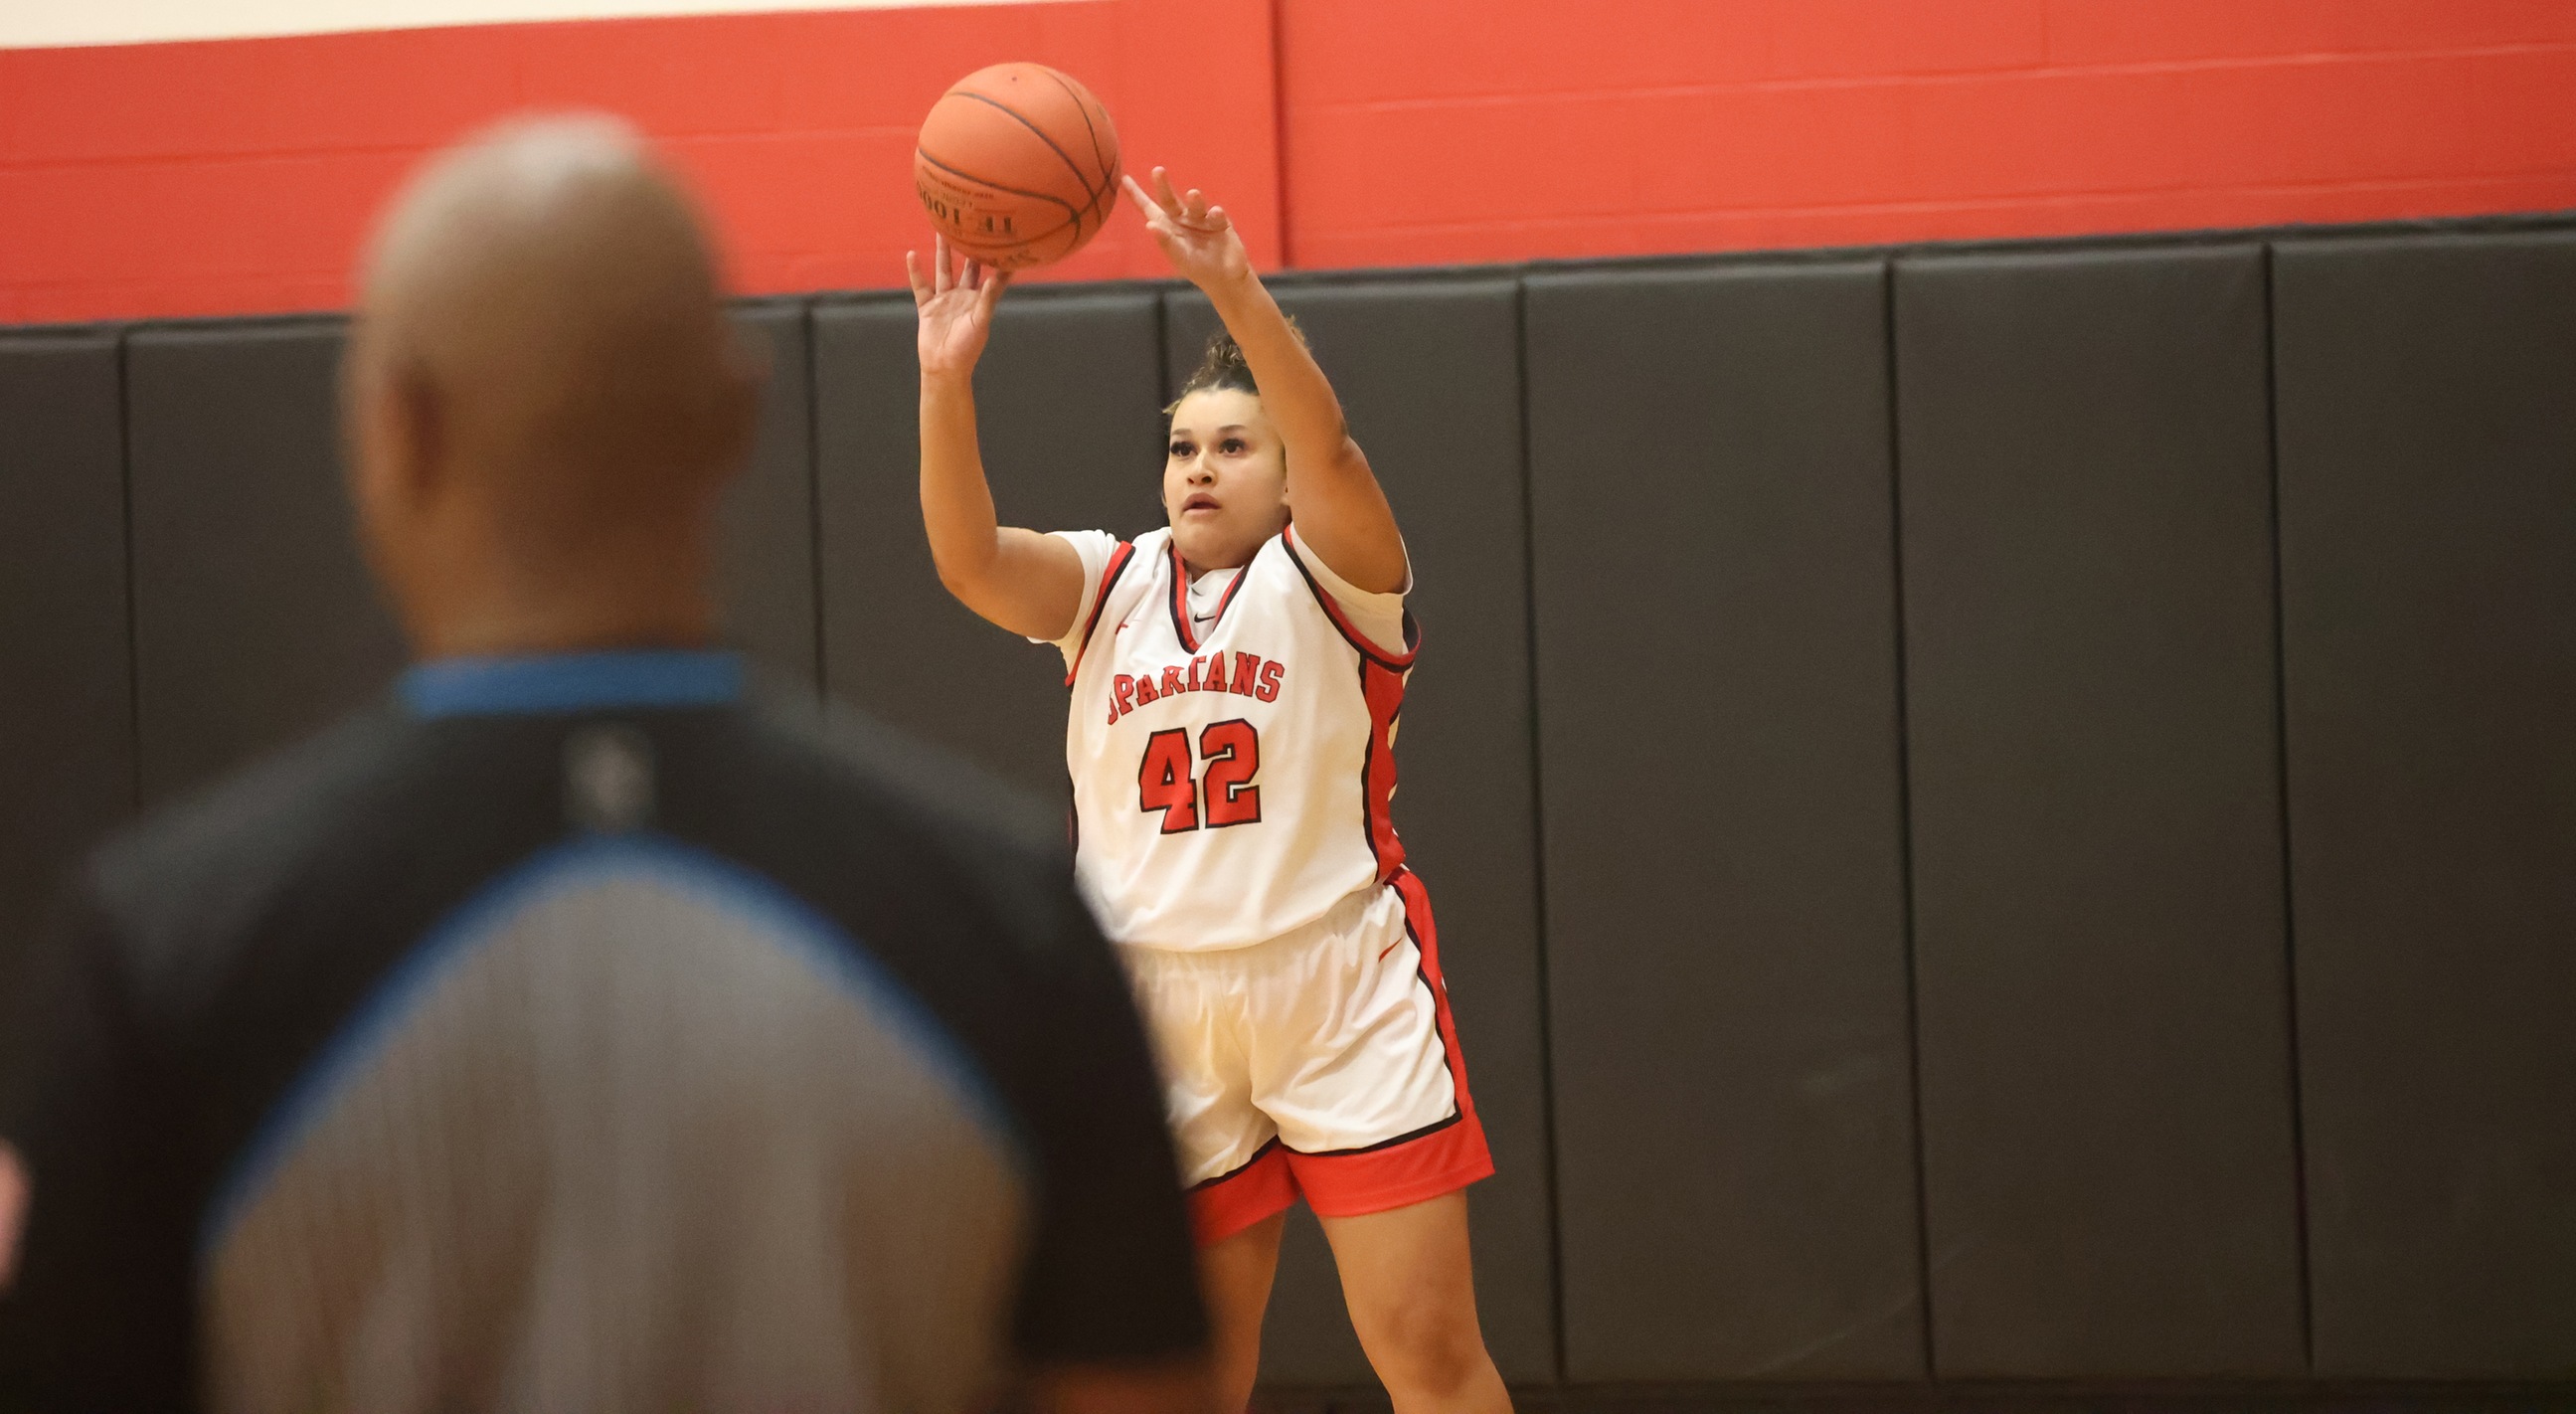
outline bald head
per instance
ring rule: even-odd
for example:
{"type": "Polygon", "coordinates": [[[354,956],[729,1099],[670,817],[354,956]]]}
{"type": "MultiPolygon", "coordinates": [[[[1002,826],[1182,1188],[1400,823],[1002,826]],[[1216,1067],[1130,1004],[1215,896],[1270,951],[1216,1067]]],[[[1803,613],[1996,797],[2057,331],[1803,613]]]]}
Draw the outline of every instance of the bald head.
{"type": "MultiPolygon", "coordinates": [[[[510,122],[435,159],[400,193],[380,227],[365,264],[346,380],[361,508],[377,558],[402,599],[422,573],[568,580],[593,564],[653,561],[652,541],[704,536],[717,493],[747,449],[753,380],[725,318],[712,254],[691,201],[631,129],[605,117],[561,117],[510,122]]],[[[672,574],[685,567],[663,547],[672,574]]]]}

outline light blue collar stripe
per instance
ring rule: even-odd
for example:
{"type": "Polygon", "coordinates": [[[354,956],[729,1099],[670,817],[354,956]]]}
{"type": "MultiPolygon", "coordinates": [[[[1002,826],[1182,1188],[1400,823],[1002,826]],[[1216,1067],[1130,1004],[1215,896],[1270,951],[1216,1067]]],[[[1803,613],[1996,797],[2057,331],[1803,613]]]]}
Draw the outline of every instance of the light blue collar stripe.
{"type": "Polygon", "coordinates": [[[1039,1179],[1032,1139],[982,1063],[916,993],[862,943],[801,898],[745,866],[660,835],[584,836],[547,848],[485,885],[436,923],[389,972],[273,1107],[216,1188],[200,1217],[197,1253],[206,1264],[301,1139],[327,1117],[333,1101],[391,1041],[404,1021],[432,999],[441,983],[524,912],[558,893],[621,877],[646,877],[727,913],[765,926],[772,941],[800,950],[822,975],[895,1031],[997,1143],[1026,1181],[1039,1179]]]}
{"type": "Polygon", "coordinates": [[[739,654],[721,651],[668,649],[603,651],[550,655],[449,658],[416,665],[402,676],[398,690],[403,703],[418,716],[432,718],[457,715],[559,713],[622,708],[671,708],[719,705],[742,697],[745,672],[739,654]]]}

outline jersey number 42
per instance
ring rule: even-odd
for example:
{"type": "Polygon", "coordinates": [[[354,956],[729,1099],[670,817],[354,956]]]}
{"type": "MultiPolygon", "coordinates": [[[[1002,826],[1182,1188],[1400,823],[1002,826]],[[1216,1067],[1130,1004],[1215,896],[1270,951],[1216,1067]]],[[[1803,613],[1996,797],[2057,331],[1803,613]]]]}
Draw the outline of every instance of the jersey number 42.
{"type": "Polygon", "coordinates": [[[1195,773],[1188,732],[1179,728],[1156,731],[1147,740],[1139,771],[1140,809],[1163,812],[1161,834],[1177,834],[1202,828],[1218,828],[1260,821],[1260,788],[1252,783],[1260,767],[1258,733],[1249,721],[1238,718],[1210,724],[1199,733],[1198,756],[1206,764],[1203,780],[1195,773]]]}

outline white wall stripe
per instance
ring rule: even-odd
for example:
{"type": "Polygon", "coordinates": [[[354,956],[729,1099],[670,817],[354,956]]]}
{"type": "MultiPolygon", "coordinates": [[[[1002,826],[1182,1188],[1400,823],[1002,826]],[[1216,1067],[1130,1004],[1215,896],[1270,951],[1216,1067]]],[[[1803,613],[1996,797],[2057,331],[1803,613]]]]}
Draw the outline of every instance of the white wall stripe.
{"type": "MultiPolygon", "coordinates": [[[[702,14],[912,8],[962,4],[1033,3],[1029,0],[0,0],[0,49],[59,47],[219,39],[541,21],[591,20],[702,14]]],[[[1088,3],[1094,0],[1037,0],[1044,3],[1088,3]]]]}

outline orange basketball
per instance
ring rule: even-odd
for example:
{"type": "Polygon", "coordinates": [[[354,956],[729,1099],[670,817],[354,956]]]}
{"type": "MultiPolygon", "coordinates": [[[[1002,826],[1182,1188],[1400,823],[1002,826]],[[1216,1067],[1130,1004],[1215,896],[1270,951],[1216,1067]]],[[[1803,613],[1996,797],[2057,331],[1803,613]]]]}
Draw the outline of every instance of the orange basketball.
{"type": "Polygon", "coordinates": [[[915,157],[916,192],[934,224],[957,249],[996,268],[1015,269],[1061,260],[1095,237],[1116,202],[1120,170],[1118,138],[1108,112],[1081,83],[1058,71],[1035,63],[1005,63],[980,70],[959,81],[935,104],[920,130],[915,157]]]}

